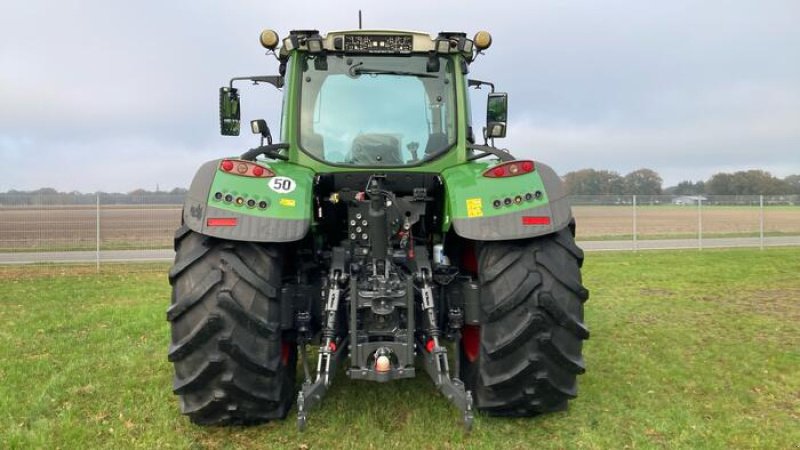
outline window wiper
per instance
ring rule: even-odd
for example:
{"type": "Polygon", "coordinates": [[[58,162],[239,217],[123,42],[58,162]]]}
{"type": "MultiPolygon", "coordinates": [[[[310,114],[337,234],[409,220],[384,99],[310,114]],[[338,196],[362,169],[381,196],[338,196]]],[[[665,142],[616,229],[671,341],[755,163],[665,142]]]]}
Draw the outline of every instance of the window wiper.
{"type": "Polygon", "coordinates": [[[353,66],[350,70],[351,74],[355,76],[363,74],[390,75],[403,76],[410,76],[424,78],[438,78],[438,75],[435,75],[427,73],[419,73],[407,71],[388,70],[384,69],[371,68],[367,68],[360,66],[353,66]]]}

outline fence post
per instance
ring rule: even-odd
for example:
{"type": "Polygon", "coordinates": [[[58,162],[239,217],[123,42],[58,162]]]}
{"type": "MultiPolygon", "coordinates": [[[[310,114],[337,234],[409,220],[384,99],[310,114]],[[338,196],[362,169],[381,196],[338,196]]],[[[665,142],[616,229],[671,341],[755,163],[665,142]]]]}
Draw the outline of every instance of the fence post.
{"type": "Polygon", "coordinates": [[[702,216],[702,198],[698,195],[698,250],[703,250],[702,233],[703,229],[702,216]]]}
{"type": "Polygon", "coordinates": [[[764,248],[764,196],[760,194],[759,198],[760,216],[760,227],[759,231],[760,243],[760,249],[763,250],[764,248]]]}
{"type": "Polygon", "coordinates": [[[635,252],[638,251],[637,232],[637,197],[635,194],[632,196],[633,218],[633,249],[635,252]]]}
{"type": "Polygon", "coordinates": [[[99,193],[96,193],[96,272],[99,273],[100,267],[100,200],[99,193]]]}

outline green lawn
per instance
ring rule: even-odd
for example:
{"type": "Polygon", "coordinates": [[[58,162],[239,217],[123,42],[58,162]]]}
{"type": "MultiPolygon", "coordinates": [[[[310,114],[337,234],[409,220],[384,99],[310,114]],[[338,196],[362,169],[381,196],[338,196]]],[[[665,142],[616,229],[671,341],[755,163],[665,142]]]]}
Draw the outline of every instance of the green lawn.
{"type": "Polygon", "coordinates": [[[178,413],[177,399],[171,393],[171,368],[166,359],[169,329],[164,314],[170,295],[163,264],[150,271],[129,271],[127,266],[106,266],[95,276],[93,267],[38,270],[0,267],[0,448],[274,448],[349,448],[353,447],[414,448],[652,448],[799,448],[800,440],[800,249],[590,253],[585,266],[585,281],[592,293],[585,312],[592,335],[584,350],[588,371],[581,379],[580,395],[567,412],[531,419],[501,419],[478,416],[472,434],[463,434],[458,412],[440,396],[424,375],[414,380],[385,384],[350,381],[340,373],[322,407],[311,412],[307,432],[298,433],[292,420],[249,428],[199,428],[178,413]]]}

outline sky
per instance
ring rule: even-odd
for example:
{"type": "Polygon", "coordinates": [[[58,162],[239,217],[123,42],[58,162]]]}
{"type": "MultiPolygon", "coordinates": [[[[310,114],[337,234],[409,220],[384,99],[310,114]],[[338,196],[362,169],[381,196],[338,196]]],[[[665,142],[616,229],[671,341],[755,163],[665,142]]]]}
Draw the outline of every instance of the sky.
{"type": "MultiPolygon", "coordinates": [[[[508,138],[496,142],[516,155],[545,162],[562,174],[584,168],[610,169],[623,174],[645,166],[661,173],[667,187],[683,180],[701,180],[721,171],[765,169],[780,177],[800,173],[800,4],[797,0],[644,2],[640,0],[492,2],[436,1],[369,2],[347,0],[315,3],[248,1],[138,1],[134,2],[25,0],[0,5],[0,191],[45,188],[84,192],[187,187],[196,169],[206,160],[238,154],[258,144],[256,138],[244,131],[240,137],[219,137],[217,89],[233,76],[275,74],[278,63],[257,44],[260,30],[271,27],[284,36],[292,29],[339,30],[357,28],[358,9],[363,10],[365,28],[420,30],[434,35],[440,31],[491,32],[494,44],[471,68],[471,77],[495,82],[499,90],[509,93],[508,138]]],[[[241,88],[243,121],[264,117],[277,132],[282,93],[264,85],[241,88]]],[[[483,113],[473,112],[476,127],[482,125],[483,113]]]]}

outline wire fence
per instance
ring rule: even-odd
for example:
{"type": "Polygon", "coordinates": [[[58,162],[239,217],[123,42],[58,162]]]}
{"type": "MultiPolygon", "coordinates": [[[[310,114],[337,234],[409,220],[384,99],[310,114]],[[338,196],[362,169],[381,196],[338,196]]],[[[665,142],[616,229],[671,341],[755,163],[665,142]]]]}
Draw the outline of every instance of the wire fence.
{"type": "Polygon", "coordinates": [[[632,250],[669,248],[758,247],[786,245],[800,245],[800,195],[697,196],[607,195],[603,196],[573,196],[571,200],[577,224],[577,238],[586,249],[609,250],[632,250]]]}
{"type": "MultiPolygon", "coordinates": [[[[61,195],[19,196],[4,194],[0,199],[0,264],[55,263],[78,263],[95,265],[98,270],[102,264],[116,262],[169,261],[173,258],[172,243],[174,232],[180,223],[182,195],[157,195],[125,196],[104,194],[70,197],[61,195]]],[[[607,195],[603,196],[576,196],[572,198],[573,210],[577,223],[577,239],[586,250],[641,250],[661,248],[764,247],[782,245],[800,245],[800,195],[768,196],[669,196],[607,195]]]]}
{"type": "Polygon", "coordinates": [[[38,196],[21,195],[16,197],[8,195],[0,196],[0,264],[57,263],[73,263],[94,264],[98,269],[102,263],[123,262],[168,261],[172,259],[172,239],[181,219],[182,196],[159,195],[125,196],[100,194],[92,196],[66,197],[62,195],[38,196]]]}

